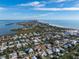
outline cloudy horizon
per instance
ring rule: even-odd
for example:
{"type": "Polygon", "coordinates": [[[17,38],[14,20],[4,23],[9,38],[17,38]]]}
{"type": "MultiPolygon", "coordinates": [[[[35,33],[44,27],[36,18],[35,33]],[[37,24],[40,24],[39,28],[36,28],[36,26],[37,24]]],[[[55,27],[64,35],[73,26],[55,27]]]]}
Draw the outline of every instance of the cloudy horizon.
{"type": "Polygon", "coordinates": [[[27,20],[31,19],[42,20],[79,20],[79,1],[77,0],[78,1],[72,0],[13,0],[15,1],[11,0],[0,0],[0,20],[27,20]]]}

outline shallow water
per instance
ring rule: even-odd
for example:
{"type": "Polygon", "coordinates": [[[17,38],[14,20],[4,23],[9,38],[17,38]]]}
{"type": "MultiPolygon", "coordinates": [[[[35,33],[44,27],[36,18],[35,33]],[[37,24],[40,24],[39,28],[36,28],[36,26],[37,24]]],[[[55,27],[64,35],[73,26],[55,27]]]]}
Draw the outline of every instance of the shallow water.
{"type": "MultiPolygon", "coordinates": [[[[12,33],[12,31],[10,31],[11,29],[16,28],[21,28],[24,27],[19,25],[13,24],[11,23],[24,22],[28,22],[33,20],[0,20],[0,35],[8,33],[12,33]],[[6,25],[6,24],[10,24],[11,25],[6,25]]],[[[42,22],[54,25],[61,26],[69,28],[75,28],[76,29],[77,28],[78,30],[79,26],[79,20],[40,20],[38,21],[42,22]]]]}
{"type": "Polygon", "coordinates": [[[28,19],[27,21],[25,20],[0,20],[0,35],[11,33],[12,33],[14,32],[10,31],[11,29],[16,28],[22,28],[24,27],[20,25],[16,25],[17,22],[28,22],[28,19]]]}

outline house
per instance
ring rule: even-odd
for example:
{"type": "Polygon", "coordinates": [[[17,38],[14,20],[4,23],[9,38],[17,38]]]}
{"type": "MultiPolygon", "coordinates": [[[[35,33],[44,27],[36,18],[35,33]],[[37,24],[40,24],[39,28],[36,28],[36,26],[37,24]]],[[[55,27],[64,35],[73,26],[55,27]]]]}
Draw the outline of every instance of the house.
{"type": "Polygon", "coordinates": [[[27,33],[23,34],[26,36],[27,36],[27,33]]]}
{"type": "Polygon", "coordinates": [[[71,43],[75,45],[76,45],[77,41],[76,40],[72,40],[71,43]]]}
{"type": "Polygon", "coordinates": [[[24,51],[18,51],[19,56],[27,55],[26,54],[26,52],[24,51]]]}
{"type": "Polygon", "coordinates": [[[69,42],[64,44],[64,48],[72,47],[72,44],[69,42]]]}
{"type": "Polygon", "coordinates": [[[4,56],[0,56],[0,59],[6,59],[6,57],[4,56]]]}
{"type": "Polygon", "coordinates": [[[15,42],[8,42],[8,47],[11,48],[15,46],[14,43],[15,42]]]}
{"type": "Polygon", "coordinates": [[[46,49],[46,50],[49,55],[53,53],[54,52],[50,49],[46,49]]]}
{"type": "Polygon", "coordinates": [[[60,51],[60,49],[56,47],[53,47],[52,51],[53,49],[53,52],[59,53],[60,51]]]}
{"type": "Polygon", "coordinates": [[[38,45],[39,43],[37,39],[34,39],[33,41],[35,45],[38,45]]]}
{"type": "Polygon", "coordinates": [[[51,49],[51,44],[46,44],[46,47],[49,49],[51,49]]]}
{"type": "Polygon", "coordinates": [[[37,57],[36,56],[32,56],[32,59],[37,59],[37,57]]]}
{"type": "Polygon", "coordinates": [[[24,46],[28,45],[27,44],[25,40],[24,39],[20,39],[20,43],[24,46]]]}
{"type": "Polygon", "coordinates": [[[21,47],[21,43],[19,41],[15,41],[15,43],[18,49],[19,48],[21,47]]]}
{"type": "Polygon", "coordinates": [[[15,40],[19,37],[16,35],[13,37],[11,37],[15,40]]]}
{"type": "Polygon", "coordinates": [[[1,47],[1,44],[0,46],[0,53],[4,52],[3,51],[1,47]]]}
{"type": "Polygon", "coordinates": [[[18,53],[14,52],[10,54],[9,55],[9,59],[17,59],[17,54],[18,53]]]}
{"type": "Polygon", "coordinates": [[[67,30],[66,32],[72,35],[77,35],[78,31],[79,30],[67,30]]]}
{"type": "Polygon", "coordinates": [[[41,56],[47,56],[47,54],[43,49],[41,56]]]}
{"type": "Polygon", "coordinates": [[[56,39],[55,44],[59,46],[59,42],[60,43],[58,39],[57,41],[56,39]]]}
{"type": "Polygon", "coordinates": [[[29,53],[33,52],[33,49],[31,48],[29,48],[29,53]]]}
{"type": "Polygon", "coordinates": [[[64,38],[64,42],[66,43],[70,40],[68,38],[64,38]]]}
{"type": "Polygon", "coordinates": [[[8,45],[7,47],[7,42],[3,42],[5,43],[2,43],[1,48],[1,50],[3,50],[7,49],[8,45]]]}
{"type": "Polygon", "coordinates": [[[29,59],[29,56],[26,56],[22,59],[29,59]]]}
{"type": "Polygon", "coordinates": [[[29,53],[33,52],[33,49],[31,48],[26,48],[25,51],[25,53],[29,54],[29,53]]]}

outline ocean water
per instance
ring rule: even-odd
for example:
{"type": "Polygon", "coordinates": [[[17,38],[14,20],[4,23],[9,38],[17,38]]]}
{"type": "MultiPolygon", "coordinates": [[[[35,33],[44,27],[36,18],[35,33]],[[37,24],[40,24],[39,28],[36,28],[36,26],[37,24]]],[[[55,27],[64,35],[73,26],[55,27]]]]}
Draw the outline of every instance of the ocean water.
{"type": "MultiPolygon", "coordinates": [[[[7,34],[8,33],[12,33],[14,32],[10,31],[11,29],[16,28],[22,28],[24,26],[16,25],[17,24],[5,25],[7,24],[21,22],[28,22],[32,20],[0,20],[0,35],[7,34]]],[[[47,23],[53,25],[67,27],[68,28],[72,28],[79,29],[79,20],[38,20],[41,22],[47,23]]]]}
{"type": "Polygon", "coordinates": [[[15,33],[11,31],[11,29],[16,28],[22,28],[24,27],[20,25],[16,25],[17,22],[27,22],[31,20],[26,20],[28,21],[24,20],[0,20],[0,35],[12,33],[15,33]],[[10,24],[10,25],[9,26],[9,24],[10,24]]]}
{"type": "MultiPolygon", "coordinates": [[[[53,25],[61,27],[70,28],[79,29],[79,20],[41,20],[41,22],[43,22],[53,25]]],[[[40,20],[39,19],[39,21],[40,21],[40,20]]]]}

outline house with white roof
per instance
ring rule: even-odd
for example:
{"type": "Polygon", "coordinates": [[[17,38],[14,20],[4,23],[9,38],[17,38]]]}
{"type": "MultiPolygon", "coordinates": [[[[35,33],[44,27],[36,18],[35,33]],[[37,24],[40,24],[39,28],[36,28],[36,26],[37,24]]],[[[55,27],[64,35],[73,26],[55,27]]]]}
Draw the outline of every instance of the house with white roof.
{"type": "Polygon", "coordinates": [[[37,57],[36,56],[32,56],[32,59],[37,59],[37,57]]]}
{"type": "Polygon", "coordinates": [[[10,54],[9,55],[9,59],[17,59],[17,54],[18,53],[14,52],[10,54]]]}
{"type": "Polygon", "coordinates": [[[46,49],[46,50],[49,55],[53,53],[54,52],[50,49],[46,49]]]}
{"type": "Polygon", "coordinates": [[[15,41],[15,43],[18,49],[19,48],[21,47],[21,43],[19,41],[15,41]]]}
{"type": "Polygon", "coordinates": [[[8,42],[8,47],[11,48],[15,46],[13,40],[12,42],[8,42]]]}
{"type": "Polygon", "coordinates": [[[8,45],[7,47],[7,42],[3,42],[1,46],[1,50],[3,50],[7,49],[8,45]]]}

